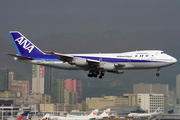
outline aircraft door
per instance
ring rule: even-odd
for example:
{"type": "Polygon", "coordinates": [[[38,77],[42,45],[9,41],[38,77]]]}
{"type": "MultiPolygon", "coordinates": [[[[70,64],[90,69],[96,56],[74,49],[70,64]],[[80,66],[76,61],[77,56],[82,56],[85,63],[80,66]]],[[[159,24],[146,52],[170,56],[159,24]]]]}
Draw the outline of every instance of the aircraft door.
{"type": "Polygon", "coordinates": [[[128,57],[128,62],[131,62],[131,57],[128,57]]]}
{"type": "Polygon", "coordinates": [[[152,55],[151,58],[151,62],[154,62],[154,55],[152,55]]]}

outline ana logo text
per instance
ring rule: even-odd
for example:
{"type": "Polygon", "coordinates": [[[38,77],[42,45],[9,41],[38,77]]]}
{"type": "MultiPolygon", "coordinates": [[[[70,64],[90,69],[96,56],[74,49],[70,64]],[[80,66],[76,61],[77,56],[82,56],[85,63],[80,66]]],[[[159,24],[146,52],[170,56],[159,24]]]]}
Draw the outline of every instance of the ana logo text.
{"type": "Polygon", "coordinates": [[[26,51],[27,49],[30,54],[34,47],[31,43],[30,43],[23,37],[20,37],[15,40],[16,41],[17,41],[19,45],[23,45],[23,47],[26,51]]]}

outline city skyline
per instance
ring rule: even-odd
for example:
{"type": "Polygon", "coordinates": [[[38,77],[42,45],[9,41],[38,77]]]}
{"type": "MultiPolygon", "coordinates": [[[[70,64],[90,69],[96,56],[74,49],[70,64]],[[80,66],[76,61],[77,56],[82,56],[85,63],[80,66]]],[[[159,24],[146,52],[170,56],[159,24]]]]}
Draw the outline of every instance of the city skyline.
{"type": "MultiPolygon", "coordinates": [[[[177,93],[178,86],[177,87],[176,89],[172,90],[170,89],[168,84],[161,84],[157,82],[158,83],[152,83],[146,84],[148,83],[140,83],[142,82],[133,84],[133,91],[131,92],[130,93],[136,93],[134,94],[141,93],[160,93],[166,95],[164,96],[168,96],[169,92],[173,92],[172,91],[177,94],[178,97],[178,92],[177,93]],[[141,92],[142,91],[144,92],[141,92]]],[[[82,82],[77,82],[82,80],[72,79],[66,78],[65,81],[70,81],[66,83],[72,84],[71,83],[71,81],[74,81],[71,87],[66,88],[64,88],[69,90],[69,92],[78,92],[78,91],[81,93],[78,96],[79,102],[80,102],[82,98],[90,97],[94,97],[97,95],[91,96],[92,95],[88,96],[89,95],[84,96],[87,93],[84,93],[84,95],[80,92],[84,91],[80,86],[80,89],[78,88],[79,84],[81,86],[82,84],[82,82]],[[77,87],[77,88],[74,89],[74,87],[77,87]]],[[[23,80],[14,80],[14,72],[10,71],[9,72],[8,76],[10,77],[8,79],[9,87],[8,87],[10,90],[12,85],[13,88],[15,89],[13,90],[18,89],[20,88],[15,88],[16,84],[18,85],[20,82],[20,84],[24,84],[24,83],[28,85],[28,91],[30,90],[31,91],[29,88],[29,82],[31,82],[31,80],[28,80],[28,82],[23,80]],[[10,86],[11,81],[12,83],[10,86]]],[[[113,94],[115,93],[111,93],[105,94],[103,91],[102,93],[99,97],[103,95],[109,95],[122,96],[119,94],[120,95],[113,94]]],[[[43,74],[43,76],[47,76],[47,73],[50,74],[50,73],[46,72],[46,74],[44,73],[40,72],[41,71],[37,71],[35,72],[43,74]]],[[[176,85],[178,85],[178,77],[180,75],[177,75],[176,78],[176,85]]],[[[8,71],[8,68],[4,69],[5,68],[1,68],[1,70],[5,70],[8,71]]],[[[34,75],[34,73],[31,75],[35,77],[36,76],[38,75],[34,75]]],[[[48,68],[44,67],[43,66],[43,70],[48,68]]],[[[124,95],[124,93],[128,93],[130,92],[123,92],[124,95]]],[[[54,79],[53,75],[51,79],[54,79]]],[[[34,71],[34,67],[31,68],[33,68],[32,70],[34,71]]],[[[45,86],[49,85],[50,84],[46,84],[45,86]]],[[[25,88],[25,85],[22,85],[22,87],[24,86],[25,88]]],[[[83,88],[87,88],[85,87],[83,85],[83,88]]],[[[25,92],[25,93],[29,93],[30,92],[25,92]]],[[[111,82],[109,85],[111,86],[111,82]]],[[[65,84],[64,84],[65,86],[67,85],[65,84]]],[[[87,90],[84,89],[84,90],[85,91],[87,90]]],[[[49,88],[51,88],[50,86],[49,88]]],[[[48,94],[47,92],[46,94],[48,94]]]]}

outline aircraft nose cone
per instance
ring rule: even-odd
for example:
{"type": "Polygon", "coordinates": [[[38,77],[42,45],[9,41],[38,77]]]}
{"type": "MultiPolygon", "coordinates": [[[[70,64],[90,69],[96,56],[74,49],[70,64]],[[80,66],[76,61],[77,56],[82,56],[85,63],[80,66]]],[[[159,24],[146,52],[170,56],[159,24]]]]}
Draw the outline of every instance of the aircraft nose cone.
{"type": "Polygon", "coordinates": [[[173,58],[173,62],[176,63],[177,61],[177,59],[175,58],[173,58]]]}

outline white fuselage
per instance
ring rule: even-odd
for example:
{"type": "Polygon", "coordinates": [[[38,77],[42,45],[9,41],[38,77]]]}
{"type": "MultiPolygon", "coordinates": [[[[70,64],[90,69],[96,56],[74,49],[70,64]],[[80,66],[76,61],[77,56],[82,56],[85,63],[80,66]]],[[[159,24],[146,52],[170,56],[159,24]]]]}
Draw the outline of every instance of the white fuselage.
{"type": "MultiPolygon", "coordinates": [[[[162,51],[158,50],[145,50],[143,51],[138,51],[119,53],[107,53],[89,54],[66,54],[64,55],[69,55],[80,58],[84,58],[88,60],[99,61],[101,65],[102,64],[108,63],[119,64],[124,65],[124,67],[120,67],[115,69],[118,70],[137,69],[150,69],[159,68],[157,69],[171,65],[177,62],[177,60],[171,56],[167,54],[162,51]]],[[[18,60],[20,61],[26,62],[34,64],[42,65],[56,68],[68,70],[90,70],[86,67],[88,66],[81,66],[81,67],[74,65],[67,63],[69,62],[65,62],[58,60],[52,60],[54,61],[44,59],[42,60],[38,60],[34,59],[36,60],[18,60]]],[[[15,59],[17,60],[19,59],[15,59]]]]}
{"type": "Polygon", "coordinates": [[[145,113],[131,113],[127,116],[130,117],[151,117],[151,114],[145,113]]]}

